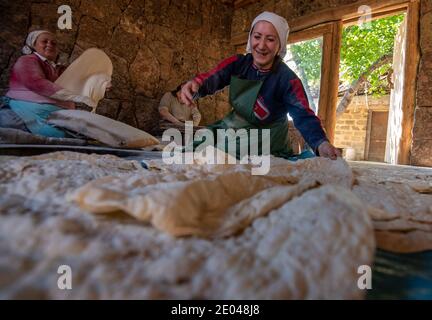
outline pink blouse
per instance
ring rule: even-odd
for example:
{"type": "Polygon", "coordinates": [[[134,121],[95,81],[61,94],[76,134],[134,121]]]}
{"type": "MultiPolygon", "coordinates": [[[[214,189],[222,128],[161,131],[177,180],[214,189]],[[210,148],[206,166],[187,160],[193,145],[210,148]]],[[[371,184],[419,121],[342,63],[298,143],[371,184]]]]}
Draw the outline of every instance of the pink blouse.
{"type": "Polygon", "coordinates": [[[38,103],[45,103],[52,104],[69,109],[75,109],[75,104],[71,101],[60,101],[49,97],[58,91],[63,88],[53,82],[64,72],[64,68],[52,66],[48,61],[44,61],[35,54],[21,56],[14,65],[11,72],[9,83],[9,90],[6,94],[7,97],[14,99],[28,101],[38,103]]]}

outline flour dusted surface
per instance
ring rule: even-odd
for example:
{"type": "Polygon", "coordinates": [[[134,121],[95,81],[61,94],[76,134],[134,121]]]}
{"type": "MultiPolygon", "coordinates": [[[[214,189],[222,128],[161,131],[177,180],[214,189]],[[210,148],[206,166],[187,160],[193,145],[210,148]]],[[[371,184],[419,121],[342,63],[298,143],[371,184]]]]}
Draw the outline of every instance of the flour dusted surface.
{"type": "MultiPolygon", "coordinates": [[[[349,189],[352,177],[345,162],[316,159],[319,167],[328,169],[329,176],[314,174],[312,169],[302,175],[301,162],[293,164],[277,159],[269,175],[279,182],[244,196],[236,207],[241,214],[240,227],[233,232],[230,225],[219,224],[218,233],[208,237],[196,236],[174,237],[145,221],[141,221],[123,212],[91,213],[68,201],[65,197],[87,184],[102,179],[117,179],[126,181],[134,176],[150,179],[154,172],[142,169],[137,162],[124,160],[111,156],[84,155],[62,152],[35,157],[8,159],[1,162],[0,192],[0,298],[67,298],[78,299],[89,298],[126,299],[130,298],[151,299],[254,299],[362,298],[364,293],[357,288],[357,268],[364,264],[371,265],[375,246],[371,221],[364,205],[349,189]],[[69,265],[73,272],[73,290],[62,291],[57,288],[57,267],[63,264],[69,265]],[[330,178],[339,166],[345,178],[330,178]],[[274,199],[263,208],[259,199],[269,197],[274,199]],[[247,205],[257,214],[251,218],[247,205]],[[295,189],[285,202],[283,196],[295,189]]],[[[227,168],[223,170],[202,166],[162,168],[168,181],[216,178],[222,174],[245,174],[247,168],[227,168]]],[[[313,166],[313,160],[304,163],[313,166]]],[[[236,199],[228,208],[236,205],[236,199]]]]}

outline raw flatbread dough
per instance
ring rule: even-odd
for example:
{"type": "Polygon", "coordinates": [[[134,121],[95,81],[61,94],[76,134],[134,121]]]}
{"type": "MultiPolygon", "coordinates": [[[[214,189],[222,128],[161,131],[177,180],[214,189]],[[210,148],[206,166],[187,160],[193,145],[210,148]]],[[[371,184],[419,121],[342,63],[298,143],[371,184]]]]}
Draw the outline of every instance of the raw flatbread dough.
{"type": "Polygon", "coordinates": [[[426,174],[425,180],[419,180],[412,167],[398,167],[394,169],[383,167],[376,168],[370,165],[366,167],[356,164],[356,183],[353,187],[354,177],[346,162],[340,160],[336,161],[321,158],[292,162],[288,166],[286,160],[272,157],[270,170],[265,179],[279,179],[284,176],[287,181],[280,183],[279,188],[272,186],[263,190],[259,188],[237,199],[229,201],[231,193],[240,195],[239,190],[235,188],[236,184],[253,188],[252,180],[263,179],[248,176],[252,166],[248,165],[180,165],[166,166],[154,160],[154,165],[159,167],[164,178],[170,177],[175,180],[175,176],[183,175],[189,179],[200,182],[184,182],[183,186],[168,187],[163,192],[147,193],[152,188],[148,187],[140,194],[139,188],[134,190],[133,196],[128,190],[133,183],[120,183],[118,188],[117,203],[112,201],[113,197],[106,192],[113,189],[120,182],[105,181],[94,181],[89,185],[84,187],[75,194],[75,200],[84,208],[94,212],[104,207],[107,199],[111,199],[111,207],[104,212],[122,210],[139,219],[150,222],[156,227],[173,235],[225,236],[238,233],[250,223],[257,216],[265,215],[279,204],[290,200],[290,190],[304,190],[317,183],[339,185],[349,189],[353,188],[354,193],[363,201],[373,222],[375,230],[381,234],[376,243],[379,248],[400,252],[414,252],[432,249],[432,239],[426,235],[420,237],[410,233],[415,230],[432,233],[432,196],[426,191],[430,181],[426,174]],[[236,182],[225,183],[223,189],[210,180],[216,175],[227,175],[231,172],[236,174],[226,178],[236,182]],[[243,215],[239,213],[241,205],[228,205],[239,202],[249,204],[255,203],[254,209],[242,211],[243,215]],[[271,198],[282,188],[288,189],[279,202],[271,198]],[[397,237],[407,237],[406,241],[391,242],[397,237]],[[186,212],[195,212],[185,220],[182,208],[186,212]],[[218,208],[206,209],[212,203],[220,204],[218,208]],[[242,178],[238,177],[238,172],[243,172],[242,178]],[[201,194],[197,201],[194,194],[201,194]],[[296,185],[290,187],[286,184],[296,185]],[[260,197],[260,201],[255,200],[260,197]]]}
{"type": "Polygon", "coordinates": [[[364,294],[357,287],[359,265],[371,265],[375,246],[373,223],[378,246],[391,251],[408,252],[431,249],[431,232],[426,231],[432,220],[430,194],[416,192],[407,181],[430,181],[431,177],[412,168],[391,170],[386,167],[364,166],[354,163],[355,178],[345,162],[317,158],[293,163],[280,159],[271,159],[272,167],[267,177],[258,177],[254,188],[223,211],[225,218],[213,225],[210,239],[193,236],[176,238],[132,216],[114,212],[93,214],[66,201],[66,196],[94,183],[122,196],[113,202],[123,203],[125,192],[131,200],[156,189],[156,183],[174,186],[170,192],[184,191],[196,180],[205,190],[209,183],[221,183],[226,178],[217,179],[220,175],[249,176],[251,165],[165,165],[160,161],[150,161],[150,171],[143,169],[138,162],[123,160],[113,156],[88,155],[68,152],[60,152],[34,157],[0,158],[0,298],[97,299],[337,299],[362,298],[364,294]],[[63,264],[69,264],[73,271],[74,290],[57,290],[57,267],[63,264]],[[353,177],[357,181],[351,192],[353,177]],[[113,181],[112,186],[103,181],[113,181]]]}
{"type": "MultiPolygon", "coordinates": [[[[254,176],[249,172],[243,171],[245,167],[241,165],[224,166],[225,171],[220,171],[216,176],[200,175],[199,171],[191,180],[184,180],[179,171],[169,165],[168,172],[158,172],[146,177],[116,178],[107,177],[90,183],[70,194],[68,199],[77,203],[84,209],[97,213],[106,213],[123,211],[142,221],[150,222],[157,228],[174,236],[184,236],[189,235],[213,237],[219,235],[229,236],[237,233],[246,227],[256,218],[264,215],[307,190],[326,183],[341,184],[341,179],[350,186],[350,170],[343,160],[334,161],[319,158],[303,161],[304,167],[295,162],[290,164],[285,160],[281,161],[271,157],[272,168],[267,176],[254,176]],[[300,181],[292,187],[280,187],[300,181]],[[326,173],[318,174],[318,170],[326,173]],[[175,173],[170,175],[169,171],[175,173]]],[[[193,165],[187,167],[189,171],[197,171],[193,165]]]]}
{"type": "MultiPolygon", "coordinates": [[[[288,169],[292,163],[285,161],[287,175],[281,180],[259,180],[255,184],[266,188],[236,205],[240,223],[244,224],[235,236],[226,236],[209,239],[194,237],[175,238],[147,224],[120,214],[91,214],[66,201],[65,195],[92,181],[106,177],[116,177],[124,183],[136,175],[137,193],[142,192],[141,178],[151,181],[159,170],[167,183],[183,183],[200,176],[202,180],[215,179],[222,171],[194,165],[195,169],[183,170],[175,166],[168,166],[154,172],[142,169],[137,162],[124,160],[111,156],[83,155],[63,152],[39,156],[3,160],[0,169],[0,277],[0,298],[94,299],[361,299],[365,292],[357,288],[358,275],[357,270],[360,265],[371,265],[375,246],[371,221],[363,204],[346,187],[331,184],[306,186],[302,189],[297,187],[311,180],[302,178],[301,165],[297,164],[295,170],[288,169]],[[56,285],[58,280],[57,267],[63,264],[71,266],[73,273],[73,290],[59,290],[56,285]],[[253,206],[252,222],[242,218],[243,208],[253,206]],[[266,204],[270,207],[261,208],[261,197],[267,197],[265,191],[271,191],[272,202],[266,204]],[[291,200],[281,204],[289,192],[291,200]],[[261,216],[261,209],[268,212],[261,216]]],[[[247,170],[233,167],[227,173],[243,175],[247,170]]]]}
{"type": "Polygon", "coordinates": [[[390,251],[402,253],[409,253],[428,250],[431,250],[432,236],[432,232],[426,232],[419,230],[412,230],[407,232],[387,231],[376,231],[375,236],[380,248],[390,251]]]}
{"type": "Polygon", "coordinates": [[[55,82],[55,83],[77,95],[89,97],[96,107],[98,103],[104,96],[107,87],[110,83],[113,70],[113,66],[110,59],[102,50],[95,48],[90,48],[85,51],[74,61],[67,68],[55,82]]]}
{"type": "Polygon", "coordinates": [[[48,121],[47,123],[76,132],[99,141],[107,145],[112,147],[141,148],[159,144],[159,141],[154,137],[148,133],[118,121],[93,113],[81,110],[60,110],[50,114],[48,121]]]}
{"type": "Polygon", "coordinates": [[[166,176],[162,174],[151,175],[146,177],[116,178],[107,177],[92,182],[72,193],[67,199],[77,202],[83,209],[98,213],[109,213],[121,210],[130,214],[140,220],[150,222],[157,228],[174,236],[196,235],[209,237],[219,235],[229,236],[241,231],[255,219],[282,205],[303,192],[316,186],[315,182],[282,187],[287,182],[282,178],[270,178],[259,176],[253,176],[244,172],[236,172],[227,174],[222,174],[213,179],[202,178],[198,180],[165,182],[166,176]]]}
{"type": "Polygon", "coordinates": [[[429,191],[432,183],[432,169],[426,168],[418,168],[406,166],[392,166],[381,164],[371,164],[359,162],[351,162],[356,178],[356,183],[353,188],[353,192],[369,206],[368,211],[372,219],[376,232],[377,246],[382,249],[403,253],[427,250],[432,250],[432,196],[429,191]]]}

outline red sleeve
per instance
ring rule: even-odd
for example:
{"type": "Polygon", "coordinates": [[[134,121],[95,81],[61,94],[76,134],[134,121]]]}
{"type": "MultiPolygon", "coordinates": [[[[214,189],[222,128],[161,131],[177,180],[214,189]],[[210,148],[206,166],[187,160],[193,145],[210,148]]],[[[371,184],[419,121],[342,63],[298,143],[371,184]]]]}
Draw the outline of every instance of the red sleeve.
{"type": "Polygon", "coordinates": [[[217,91],[222,89],[230,83],[231,75],[233,72],[235,63],[237,62],[242,55],[234,55],[222,61],[214,68],[208,72],[202,73],[197,76],[193,79],[201,85],[199,90],[200,98],[210,94],[213,94],[217,91]]]}
{"type": "Polygon", "coordinates": [[[37,57],[23,56],[16,63],[13,68],[13,75],[19,82],[30,90],[40,95],[49,97],[61,89],[62,87],[47,79],[41,65],[40,64],[37,57]]]}

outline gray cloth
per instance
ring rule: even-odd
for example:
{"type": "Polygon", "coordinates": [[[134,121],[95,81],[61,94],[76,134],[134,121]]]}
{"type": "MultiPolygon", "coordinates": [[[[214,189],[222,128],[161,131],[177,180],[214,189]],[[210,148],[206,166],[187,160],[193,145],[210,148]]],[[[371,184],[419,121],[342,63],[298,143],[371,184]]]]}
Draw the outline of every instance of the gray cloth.
{"type": "Polygon", "coordinates": [[[29,132],[24,122],[15,112],[11,110],[7,103],[4,99],[0,99],[0,127],[3,128],[10,128],[15,129],[22,130],[26,132],[29,132]]]}
{"type": "Polygon", "coordinates": [[[31,133],[20,130],[9,128],[0,128],[0,144],[23,144],[46,145],[60,145],[81,146],[86,145],[88,141],[80,139],[62,138],[44,137],[46,136],[35,135],[31,133]]]}

